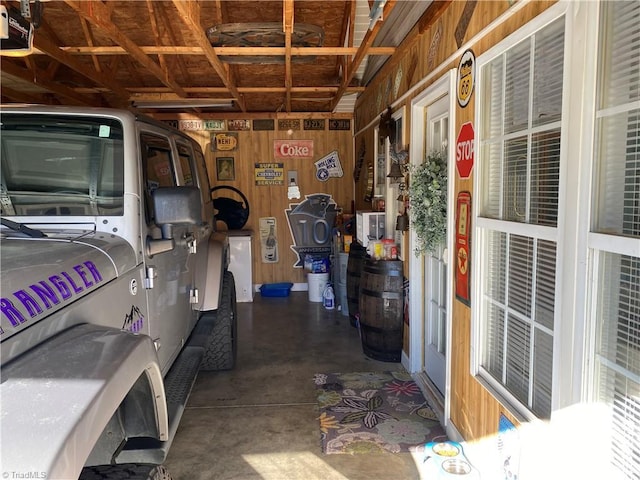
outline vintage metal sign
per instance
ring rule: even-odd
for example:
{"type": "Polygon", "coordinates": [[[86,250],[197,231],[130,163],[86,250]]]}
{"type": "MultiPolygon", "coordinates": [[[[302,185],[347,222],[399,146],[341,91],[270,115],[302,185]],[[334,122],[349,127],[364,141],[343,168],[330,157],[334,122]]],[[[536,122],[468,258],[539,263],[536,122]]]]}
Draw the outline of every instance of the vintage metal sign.
{"type": "Polygon", "coordinates": [[[314,144],[313,140],[274,140],[274,157],[279,159],[294,158],[312,158],[314,155],[313,148],[314,150],[314,144]]]}
{"type": "Polygon", "coordinates": [[[475,156],[474,151],[474,142],[475,134],[472,122],[468,122],[462,125],[456,141],[456,168],[461,179],[469,178],[474,165],[474,160],[475,156]]]}
{"type": "Polygon", "coordinates": [[[474,52],[469,49],[464,52],[460,60],[457,72],[457,98],[459,105],[463,108],[467,106],[471,98],[474,89],[475,81],[475,74],[476,64],[474,52]]]}
{"type": "Polygon", "coordinates": [[[204,130],[204,122],[199,119],[189,119],[187,120],[178,120],[178,126],[179,130],[184,131],[195,131],[204,130]]]}
{"type": "Polygon", "coordinates": [[[277,225],[277,221],[275,217],[261,217],[259,220],[259,227],[262,263],[277,263],[279,258],[278,253],[277,225]]]}
{"type": "Polygon", "coordinates": [[[321,181],[327,181],[331,177],[343,177],[343,170],[339,158],[338,151],[335,150],[315,162],[316,170],[316,178],[321,181]]]}
{"type": "Polygon", "coordinates": [[[298,119],[279,119],[278,122],[278,129],[281,130],[300,130],[300,120],[298,119]]]}
{"type": "Polygon", "coordinates": [[[304,130],[325,130],[325,119],[305,119],[303,122],[303,126],[304,130]]]}
{"type": "Polygon", "coordinates": [[[225,120],[205,120],[204,123],[204,128],[205,130],[216,131],[225,131],[226,129],[225,120]]]}
{"type": "Polygon", "coordinates": [[[317,193],[305,196],[305,200],[298,204],[290,204],[290,208],[285,210],[294,245],[290,246],[297,256],[297,260],[293,268],[303,268],[305,255],[311,255],[330,256],[332,248],[332,230],[337,212],[337,205],[330,195],[322,193],[317,193]]]}
{"type": "Polygon", "coordinates": [[[464,191],[458,194],[456,209],[456,290],[456,298],[468,306],[470,305],[470,251],[471,207],[471,193],[464,191]]]}
{"type": "Polygon", "coordinates": [[[238,133],[232,133],[227,132],[223,133],[217,133],[211,135],[211,151],[218,152],[227,152],[236,150],[238,145],[238,133]]]}
{"type": "Polygon", "coordinates": [[[272,185],[284,185],[284,163],[255,163],[254,171],[255,185],[259,186],[272,185]]]}
{"type": "Polygon", "coordinates": [[[275,129],[275,123],[273,119],[255,119],[257,120],[253,120],[253,130],[256,131],[270,131],[275,129]]]}
{"type": "Polygon", "coordinates": [[[228,126],[228,130],[235,131],[246,131],[251,129],[250,121],[248,120],[228,120],[227,122],[228,126]]]}
{"type": "Polygon", "coordinates": [[[351,124],[349,119],[332,119],[330,120],[329,121],[329,130],[350,130],[351,128],[351,124]]]}

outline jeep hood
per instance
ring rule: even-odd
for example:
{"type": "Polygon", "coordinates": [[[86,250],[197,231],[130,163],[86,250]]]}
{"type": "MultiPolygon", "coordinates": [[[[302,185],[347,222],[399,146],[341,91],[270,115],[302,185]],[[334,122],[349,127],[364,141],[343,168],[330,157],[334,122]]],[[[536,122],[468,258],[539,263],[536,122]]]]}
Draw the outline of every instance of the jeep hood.
{"type": "Polygon", "coordinates": [[[129,244],[121,238],[93,234],[80,239],[7,237],[2,239],[2,268],[0,297],[1,340],[3,341],[24,328],[28,327],[106,284],[125,272],[135,267],[135,255],[129,244]]]}

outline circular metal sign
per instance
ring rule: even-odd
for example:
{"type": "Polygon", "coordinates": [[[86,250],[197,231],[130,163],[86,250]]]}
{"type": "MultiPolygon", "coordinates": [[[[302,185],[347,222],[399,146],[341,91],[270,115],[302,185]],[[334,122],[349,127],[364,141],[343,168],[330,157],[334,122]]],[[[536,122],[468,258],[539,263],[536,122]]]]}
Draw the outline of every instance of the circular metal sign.
{"type": "Polygon", "coordinates": [[[462,54],[457,71],[457,99],[460,106],[464,108],[469,103],[474,89],[475,79],[475,73],[476,61],[475,56],[472,50],[468,49],[462,54]]]}

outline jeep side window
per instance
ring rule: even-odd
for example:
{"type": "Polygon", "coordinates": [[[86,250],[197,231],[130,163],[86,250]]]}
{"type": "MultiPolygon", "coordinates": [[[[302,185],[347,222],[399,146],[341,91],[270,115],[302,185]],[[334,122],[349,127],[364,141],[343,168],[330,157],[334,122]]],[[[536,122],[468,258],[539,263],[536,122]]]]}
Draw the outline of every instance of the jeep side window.
{"type": "Polygon", "coordinates": [[[182,185],[189,186],[194,186],[195,184],[192,168],[193,160],[192,161],[193,153],[191,147],[177,142],[177,148],[182,175],[182,185]]]}
{"type": "MultiPolygon", "coordinates": [[[[211,190],[206,163],[204,156],[200,149],[195,149],[195,164],[198,175],[198,181],[203,203],[202,216],[203,214],[203,222],[207,223],[212,222],[214,209],[213,208],[212,197],[210,191],[211,190]]],[[[214,226],[215,222],[213,222],[214,226]]]]}
{"type": "Polygon", "coordinates": [[[155,189],[159,187],[167,187],[176,186],[175,175],[169,140],[164,137],[147,133],[142,133],[141,137],[142,159],[144,180],[146,222],[150,224],[155,222],[155,214],[153,210],[152,194],[155,189]]]}

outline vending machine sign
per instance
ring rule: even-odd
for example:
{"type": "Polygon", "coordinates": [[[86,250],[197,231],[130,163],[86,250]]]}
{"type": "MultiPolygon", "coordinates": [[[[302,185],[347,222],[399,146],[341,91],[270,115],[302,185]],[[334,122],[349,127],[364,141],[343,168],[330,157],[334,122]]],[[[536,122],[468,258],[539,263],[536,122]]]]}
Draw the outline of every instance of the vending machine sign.
{"type": "Polygon", "coordinates": [[[470,306],[470,249],[471,205],[471,193],[464,191],[458,194],[456,209],[456,282],[456,298],[468,306],[470,306]]]}

